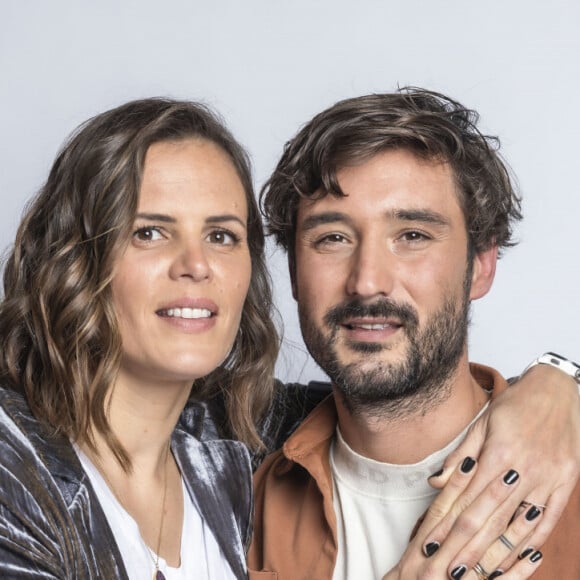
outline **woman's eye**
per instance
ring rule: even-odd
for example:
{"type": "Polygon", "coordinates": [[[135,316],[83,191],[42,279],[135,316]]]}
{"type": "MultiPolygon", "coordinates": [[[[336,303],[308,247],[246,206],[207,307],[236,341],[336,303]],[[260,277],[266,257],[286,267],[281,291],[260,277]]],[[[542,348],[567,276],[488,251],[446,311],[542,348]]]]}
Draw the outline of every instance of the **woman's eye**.
{"type": "Polygon", "coordinates": [[[163,237],[158,227],[148,226],[137,229],[134,233],[133,236],[136,240],[146,242],[157,241],[163,237]]]}
{"type": "Polygon", "coordinates": [[[227,230],[216,230],[209,233],[208,238],[211,244],[226,245],[233,245],[237,244],[240,240],[239,236],[232,232],[227,230]]]}

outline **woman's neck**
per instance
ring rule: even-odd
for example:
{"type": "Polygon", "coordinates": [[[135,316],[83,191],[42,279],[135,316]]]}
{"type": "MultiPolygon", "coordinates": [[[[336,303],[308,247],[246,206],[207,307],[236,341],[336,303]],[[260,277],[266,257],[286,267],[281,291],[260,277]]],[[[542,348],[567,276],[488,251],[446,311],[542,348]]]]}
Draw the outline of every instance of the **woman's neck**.
{"type": "MultiPolygon", "coordinates": [[[[107,417],[112,430],[136,467],[140,464],[145,471],[156,472],[162,467],[162,462],[173,431],[181,413],[187,402],[191,389],[191,385],[180,383],[148,383],[144,381],[137,381],[125,376],[121,373],[113,386],[105,403],[107,417]]],[[[103,451],[102,444],[97,434],[95,434],[98,452],[103,451]]]]}

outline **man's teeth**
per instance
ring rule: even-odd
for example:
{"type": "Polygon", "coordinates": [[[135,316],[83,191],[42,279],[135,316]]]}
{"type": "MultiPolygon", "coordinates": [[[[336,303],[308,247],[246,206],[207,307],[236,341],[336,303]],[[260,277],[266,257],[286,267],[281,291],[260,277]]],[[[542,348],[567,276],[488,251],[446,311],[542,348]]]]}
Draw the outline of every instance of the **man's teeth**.
{"type": "Polygon", "coordinates": [[[346,326],[352,330],[357,329],[369,330],[376,331],[383,330],[394,327],[394,324],[384,323],[370,323],[362,324],[356,323],[358,324],[347,324],[346,326]]]}
{"type": "Polygon", "coordinates": [[[212,314],[210,310],[205,309],[201,308],[172,308],[165,311],[165,316],[171,317],[189,319],[209,318],[212,314]]]}

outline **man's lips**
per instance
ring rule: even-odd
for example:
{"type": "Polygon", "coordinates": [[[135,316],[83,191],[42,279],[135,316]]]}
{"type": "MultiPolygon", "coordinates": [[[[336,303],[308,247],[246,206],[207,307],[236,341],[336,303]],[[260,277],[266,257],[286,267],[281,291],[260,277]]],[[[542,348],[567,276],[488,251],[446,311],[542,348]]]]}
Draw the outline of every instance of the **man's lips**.
{"type": "Polygon", "coordinates": [[[342,322],[342,326],[349,330],[381,331],[388,330],[396,330],[404,325],[399,321],[391,319],[362,318],[360,319],[348,319],[342,322]]]}

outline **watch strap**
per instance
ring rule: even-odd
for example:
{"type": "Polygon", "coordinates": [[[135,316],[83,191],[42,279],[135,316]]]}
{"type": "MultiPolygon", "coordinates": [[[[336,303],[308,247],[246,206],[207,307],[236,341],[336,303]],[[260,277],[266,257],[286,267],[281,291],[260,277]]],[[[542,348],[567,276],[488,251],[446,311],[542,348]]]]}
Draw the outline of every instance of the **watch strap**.
{"type": "Polygon", "coordinates": [[[557,368],[572,378],[580,385],[580,365],[556,353],[551,352],[547,352],[536,359],[529,365],[525,369],[524,373],[533,367],[539,364],[545,364],[557,368]]]}

